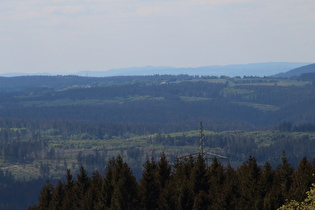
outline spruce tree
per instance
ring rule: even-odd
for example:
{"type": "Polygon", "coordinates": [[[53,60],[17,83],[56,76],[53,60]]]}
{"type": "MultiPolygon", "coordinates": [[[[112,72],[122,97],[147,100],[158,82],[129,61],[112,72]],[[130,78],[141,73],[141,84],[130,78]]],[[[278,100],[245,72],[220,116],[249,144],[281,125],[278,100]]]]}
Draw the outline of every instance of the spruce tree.
{"type": "Polygon", "coordinates": [[[160,190],[162,190],[168,182],[170,178],[171,172],[171,166],[170,166],[168,161],[166,157],[164,152],[163,152],[159,161],[157,165],[158,177],[160,190]]]}
{"type": "Polygon", "coordinates": [[[269,162],[267,162],[264,164],[264,168],[261,173],[261,180],[259,186],[259,190],[261,195],[263,199],[263,209],[276,209],[275,203],[275,190],[277,186],[275,184],[275,172],[272,168],[269,162]]]}
{"type": "Polygon", "coordinates": [[[77,179],[78,189],[81,193],[83,197],[85,193],[86,193],[90,183],[88,182],[90,182],[87,172],[82,165],[80,168],[79,174],[77,175],[77,179]]]}
{"type": "Polygon", "coordinates": [[[145,209],[156,209],[158,206],[158,200],[160,193],[159,178],[158,176],[157,165],[153,158],[150,160],[148,160],[144,166],[144,171],[143,169],[142,177],[140,180],[140,184],[139,184],[141,200],[141,206],[145,209]]]}
{"type": "Polygon", "coordinates": [[[238,179],[236,171],[232,168],[230,164],[228,162],[228,164],[225,171],[225,181],[223,185],[222,194],[223,195],[222,199],[222,203],[221,205],[222,209],[241,209],[239,204],[240,198],[239,186],[238,179]]]}
{"type": "Polygon", "coordinates": [[[164,153],[165,152],[163,152],[159,161],[157,164],[157,174],[158,180],[159,194],[159,198],[158,203],[159,209],[174,209],[173,205],[175,201],[174,200],[174,195],[173,190],[175,187],[174,188],[171,182],[170,184],[171,172],[171,167],[164,153]]]}
{"type": "Polygon", "coordinates": [[[187,182],[189,181],[184,181],[179,188],[178,196],[177,200],[176,209],[181,210],[190,210],[193,208],[194,200],[194,194],[192,189],[190,183],[187,182]]]}
{"type": "Polygon", "coordinates": [[[211,202],[212,209],[220,209],[222,208],[223,198],[222,191],[223,193],[223,186],[225,179],[224,168],[222,164],[220,163],[216,157],[215,156],[212,160],[212,162],[207,172],[208,173],[209,181],[209,194],[211,202]]]}
{"type": "Polygon", "coordinates": [[[50,209],[53,209],[58,210],[62,209],[64,196],[65,192],[63,183],[60,181],[59,181],[56,186],[52,194],[52,198],[50,204],[50,209]]]}
{"type": "Polygon", "coordinates": [[[280,165],[277,167],[276,172],[275,181],[277,185],[276,191],[275,194],[275,198],[276,206],[278,206],[282,205],[285,201],[286,200],[290,198],[289,191],[293,182],[294,170],[294,169],[290,164],[286,156],[285,152],[283,152],[281,160],[282,161],[280,165]]]}
{"type": "Polygon", "coordinates": [[[74,182],[73,177],[70,170],[68,169],[67,168],[66,175],[66,183],[64,184],[65,198],[64,196],[63,207],[65,209],[73,209],[79,201],[79,197],[78,199],[77,194],[75,191],[74,186],[74,182]]]}
{"type": "MultiPolygon", "coordinates": [[[[215,209],[213,205],[211,205],[211,203],[209,199],[209,195],[205,192],[204,191],[200,191],[194,198],[193,210],[206,210],[210,208],[211,206],[211,209],[215,209]]],[[[222,209],[221,207],[220,209],[222,209]]]]}
{"type": "Polygon", "coordinates": [[[199,194],[200,191],[208,192],[209,190],[209,177],[208,175],[205,161],[202,155],[200,154],[199,154],[193,168],[191,172],[190,179],[190,183],[191,183],[194,194],[195,195],[199,194]]]}
{"type": "Polygon", "coordinates": [[[176,159],[174,165],[173,178],[178,181],[179,180],[185,180],[190,178],[191,172],[194,166],[194,160],[192,155],[190,155],[186,158],[182,159],[176,159]]]}
{"type": "Polygon", "coordinates": [[[111,204],[110,208],[115,209],[135,209],[140,206],[138,206],[138,185],[136,181],[136,179],[133,175],[131,170],[127,164],[127,163],[123,162],[121,156],[117,156],[115,164],[115,167],[113,171],[113,188],[114,186],[111,202],[111,204]]]}
{"type": "Polygon", "coordinates": [[[88,189],[82,201],[82,209],[91,210],[93,210],[97,208],[100,201],[101,193],[102,182],[102,178],[98,171],[94,171],[88,189]]]}
{"type": "Polygon", "coordinates": [[[167,206],[167,210],[173,203],[174,207],[169,209],[175,209],[173,208],[180,209],[180,208],[187,209],[192,208],[193,204],[193,198],[194,194],[192,189],[192,185],[190,181],[191,172],[194,166],[194,161],[191,155],[189,157],[182,160],[180,159],[176,159],[174,165],[170,179],[169,183],[163,192],[161,201],[164,206],[167,206]]]}
{"type": "Polygon", "coordinates": [[[179,192],[178,185],[177,187],[175,181],[171,180],[172,181],[169,181],[165,187],[161,192],[159,198],[158,205],[158,209],[168,210],[172,210],[176,209],[176,206],[178,206],[178,196],[179,192]]]}
{"type": "Polygon", "coordinates": [[[293,199],[299,202],[303,201],[304,200],[306,196],[305,192],[308,191],[311,186],[312,183],[314,183],[314,171],[312,166],[310,162],[308,161],[306,157],[303,157],[303,158],[300,162],[297,170],[295,171],[294,176],[293,182],[290,191],[290,199],[293,199]]]}
{"type": "Polygon", "coordinates": [[[53,185],[51,183],[47,182],[47,183],[42,189],[40,193],[39,201],[37,207],[40,209],[49,209],[50,204],[52,199],[52,196],[54,189],[53,185]]]}
{"type": "Polygon", "coordinates": [[[108,163],[106,167],[106,170],[104,180],[102,185],[101,196],[101,201],[100,206],[103,206],[110,209],[112,197],[113,195],[115,181],[114,183],[114,177],[113,172],[114,174],[115,164],[116,161],[113,157],[108,163]]]}
{"type": "Polygon", "coordinates": [[[119,154],[116,158],[112,158],[108,163],[106,168],[105,176],[103,180],[98,173],[94,173],[92,178],[87,197],[87,203],[94,201],[95,209],[135,209],[138,201],[138,186],[136,180],[127,164],[123,160],[119,154]]]}
{"type": "Polygon", "coordinates": [[[248,160],[249,161],[244,162],[238,170],[237,172],[238,174],[238,179],[240,188],[240,192],[242,197],[242,202],[243,208],[248,209],[261,209],[263,205],[263,199],[260,194],[259,189],[259,183],[261,171],[254,157],[250,156],[248,160]]]}

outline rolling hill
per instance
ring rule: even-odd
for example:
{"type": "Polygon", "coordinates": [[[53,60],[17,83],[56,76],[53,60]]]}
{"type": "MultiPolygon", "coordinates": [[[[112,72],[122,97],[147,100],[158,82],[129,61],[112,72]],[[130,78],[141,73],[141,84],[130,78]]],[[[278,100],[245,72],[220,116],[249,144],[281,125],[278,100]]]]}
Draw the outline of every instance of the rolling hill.
{"type": "MultiPolygon", "coordinates": [[[[87,77],[99,77],[122,76],[133,76],[156,75],[179,75],[181,74],[205,76],[222,76],[222,75],[231,77],[240,76],[265,76],[274,75],[283,72],[289,71],[296,68],[304,66],[311,63],[301,63],[279,62],[268,62],[266,63],[237,64],[235,65],[219,65],[196,67],[179,68],[164,66],[155,66],[133,67],[128,68],[114,69],[103,71],[84,71],[73,73],[66,72],[58,73],[58,75],[75,75],[87,77]]],[[[6,73],[4,74],[0,74],[0,76],[7,77],[25,76],[52,75],[54,74],[50,73],[6,73]]]]}
{"type": "Polygon", "coordinates": [[[301,76],[302,74],[309,73],[315,73],[315,63],[311,64],[299,67],[283,73],[280,73],[273,76],[275,77],[286,78],[296,76],[301,76]]]}
{"type": "Polygon", "coordinates": [[[240,76],[267,76],[286,71],[309,64],[310,63],[300,63],[278,62],[271,62],[267,63],[256,63],[246,64],[226,65],[218,66],[220,65],[210,66],[194,67],[182,68],[178,68],[162,66],[157,67],[151,66],[140,67],[136,67],[120,69],[114,69],[106,71],[86,71],[75,73],[76,75],[83,76],[92,76],[96,77],[115,76],[126,76],[155,75],[157,74],[162,75],[166,74],[171,75],[179,75],[181,74],[205,76],[222,76],[222,75],[231,77],[240,76]]]}

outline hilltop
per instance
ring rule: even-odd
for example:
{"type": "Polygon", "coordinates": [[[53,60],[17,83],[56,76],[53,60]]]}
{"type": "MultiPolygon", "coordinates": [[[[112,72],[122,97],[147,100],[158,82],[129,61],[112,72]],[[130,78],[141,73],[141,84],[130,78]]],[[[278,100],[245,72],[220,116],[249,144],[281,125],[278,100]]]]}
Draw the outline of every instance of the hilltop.
{"type": "MultiPolygon", "coordinates": [[[[238,64],[232,65],[217,65],[197,67],[187,67],[185,68],[181,67],[157,66],[132,67],[128,68],[114,69],[103,71],[84,71],[72,73],[63,72],[58,74],[63,75],[74,75],[86,77],[100,77],[123,76],[135,76],[158,75],[156,74],[163,75],[165,74],[170,75],[176,75],[185,74],[189,75],[210,76],[222,76],[222,75],[231,77],[240,76],[266,76],[273,75],[279,73],[284,72],[303,66],[310,64],[311,63],[301,63],[279,62],[269,62],[265,63],[238,64]]],[[[0,76],[10,77],[19,76],[23,76],[54,75],[50,73],[34,73],[30,74],[24,73],[8,73],[6,74],[1,74],[0,76]]]]}
{"type": "Polygon", "coordinates": [[[315,73],[315,63],[311,64],[299,67],[283,73],[280,73],[273,76],[275,77],[286,78],[296,76],[301,76],[302,74],[311,73],[315,73]]]}
{"type": "Polygon", "coordinates": [[[200,134],[199,123],[203,121],[206,152],[227,157],[232,167],[238,167],[250,155],[256,156],[259,166],[268,161],[274,168],[280,163],[282,152],[285,151],[291,163],[296,166],[304,155],[310,160],[314,157],[315,139],[314,82],[310,77],[284,78],[245,76],[245,77],[172,75],[97,77],[73,76],[36,76],[0,77],[0,185],[3,179],[6,187],[0,188],[7,196],[0,199],[0,204],[10,201],[15,204],[18,193],[20,203],[25,205],[38,196],[40,184],[46,179],[61,179],[66,169],[70,169],[75,175],[83,164],[89,174],[96,170],[103,174],[107,163],[114,156],[121,154],[131,168],[137,178],[141,177],[144,162],[152,157],[157,158],[163,151],[172,163],[176,157],[196,153],[200,134]],[[20,186],[31,186],[33,194],[20,186]]]}

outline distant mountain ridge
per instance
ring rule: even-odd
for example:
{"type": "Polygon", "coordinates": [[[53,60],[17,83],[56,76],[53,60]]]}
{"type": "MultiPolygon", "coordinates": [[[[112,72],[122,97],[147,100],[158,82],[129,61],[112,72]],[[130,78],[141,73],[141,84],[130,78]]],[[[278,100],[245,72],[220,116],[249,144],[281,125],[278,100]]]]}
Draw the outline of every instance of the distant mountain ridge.
{"type": "Polygon", "coordinates": [[[51,76],[52,74],[44,72],[42,73],[26,73],[15,72],[11,73],[6,73],[0,74],[0,76],[5,77],[9,77],[24,76],[51,76]]]}
{"type": "MultiPolygon", "coordinates": [[[[224,65],[221,66],[217,65],[210,66],[194,67],[180,68],[164,66],[153,66],[135,67],[127,68],[115,69],[104,71],[82,71],[75,73],[58,73],[58,75],[73,75],[93,77],[123,76],[131,76],[154,75],[158,74],[161,75],[165,74],[172,75],[176,75],[185,74],[189,75],[210,76],[222,76],[222,75],[231,77],[240,76],[258,76],[262,77],[265,76],[276,75],[282,72],[286,72],[291,70],[297,68],[310,64],[311,63],[302,63],[280,62],[271,62],[267,63],[256,63],[246,64],[224,65]]],[[[7,73],[5,74],[0,74],[0,76],[11,77],[18,76],[51,75],[55,75],[57,74],[43,73],[7,73]]]]}
{"type": "Polygon", "coordinates": [[[282,72],[288,71],[295,68],[310,64],[311,63],[300,63],[278,62],[272,62],[270,63],[262,63],[242,64],[228,65],[218,66],[220,65],[198,67],[184,68],[179,68],[162,66],[158,67],[149,66],[141,67],[136,67],[120,69],[114,69],[106,71],[83,71],[76,73],[76,75],[83,76],[93,76],[97,77],[112,76],[133,76],[163,74],[177,75],[181,74],[207,76],[228,76],[232,77],[239,76],[268,76],[276,74],[282,72]]]}
{"type": "Polygon", "coordinates": [[[299,67],[283,73],[280,73],[273,76],[276,77],[282,77],[282,78],[286,77],[301,76],[302,74],[309,73],[315,73],[315,63],[314,63],[312,64],[311,64],[299,67]]]}

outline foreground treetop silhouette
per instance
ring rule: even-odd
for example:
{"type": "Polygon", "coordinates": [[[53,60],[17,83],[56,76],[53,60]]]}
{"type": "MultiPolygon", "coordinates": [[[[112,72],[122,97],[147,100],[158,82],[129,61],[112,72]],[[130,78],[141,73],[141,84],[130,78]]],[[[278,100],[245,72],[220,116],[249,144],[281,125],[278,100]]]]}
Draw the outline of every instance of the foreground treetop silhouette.
{"type": "Polygon", "coordinates": [[[312,200],[314,188],[310,188],[315,181],[314,175],[315,169],[315,164],[310,162],[304,157],[296,170],[292,167],[283,152],[282,163],[274,170],[268,162],[262,167],[258,165],[255,158],[250,156],[241,166],[235,169],[229,165],[223,166],[215,156],[209,166],[201,154],[196,158],[190,156],[184,159],[178,159],[171,165],[163,152],[158,162],[151,158],[144,164],[141,180],[137,181],[130,168],[120,155],[110,160],[107,165],[105,175],[101,175],[96,171],[89,177],[83,166],[75,180],[68,169],[65,182],[60,181],[54,186],[48,182],[42,189],[37,205],[28,208],[32,210],[39,209],[277,209],[292,199],[295,203],[290,202],[287,206],[298,205],[314,205],[312,200]],[[309,190],[308,194],[304,193],[309,190]]]}

